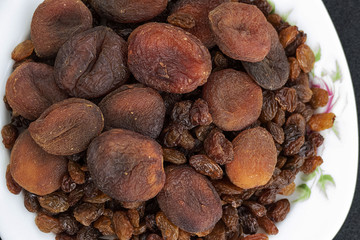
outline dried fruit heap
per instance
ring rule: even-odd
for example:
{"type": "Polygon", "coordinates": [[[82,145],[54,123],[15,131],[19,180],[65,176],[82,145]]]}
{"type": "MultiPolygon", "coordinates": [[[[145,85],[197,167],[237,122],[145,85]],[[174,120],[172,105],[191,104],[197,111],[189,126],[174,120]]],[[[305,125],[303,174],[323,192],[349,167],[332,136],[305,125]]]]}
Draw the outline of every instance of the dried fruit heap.
{"type": "Polygon", "coordinates": [[[36,214],[35,222],[41,231],[55,233],[57,240],[84,240],[97,239],[102,236],[124,240],[187,240],[194,239],[217,240],[266,240],[268,236],[257,231],[261,227],[269,236],[279,233],[275,223],[284,220],[290,209],[290,202],[284,197],[276,202],[277,195],[290,196],[296,188],[294,180],[299,171],[309,175],[324,161],[316,153],[324,140],[319,131],[332,127],[335,117],[332,113],[314,114],[314,110],[327,104],[329,95],[325,90],[311,87],[308,74],[314,66],[314,54],[306,44],[306,34],[285,22],[277,14],[270,14],[272,9],[266,0],[201,0],[113,1],[45,0],[35,11],[31,26],[31,39],[19,44],[13,51],[14,71],[7,81],[5,103],[11,114],[11,122],[1,130],[5,147],[12,150],[6,178],[9,191],[18,195],[23,189],[25,209],[36,214]]]}

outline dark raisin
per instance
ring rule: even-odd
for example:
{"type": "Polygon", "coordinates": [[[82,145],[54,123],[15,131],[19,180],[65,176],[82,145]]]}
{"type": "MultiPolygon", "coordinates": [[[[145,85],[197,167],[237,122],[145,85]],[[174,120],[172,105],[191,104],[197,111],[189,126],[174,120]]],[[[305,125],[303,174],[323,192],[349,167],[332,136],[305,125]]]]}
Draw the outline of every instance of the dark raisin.
{"type": "Polygon", "coordinates": [[[276,199],[276,195],[277,193],[275,189],[267,189],[263,191],[262,192],[257,201],[261,204],[266,205],[273,203],[276,199]]]}
{"type": "Polygon", "coordinates": [[[48,211],[54,214],[61,213],[59,212],[64,212],[70,207],[67,196],[65,193],[61,192],[55,192],[44,196],[40,196],[39,195],[38,200],[41,206],[42,207],[48,211]]]}
{"type": "Polygon", "coordinates": [[[260,120],[263,122],[271,121],[276,115],[278,111],[278,103],[275,99],[275,95],[273,91],[264,91],[263,94],[263,102],[262,109],[260,117],[260,120]]]}
{"type": "Polygon", "coordinates": [[[205,155],[199,154],[201,155],[194,155],[190,158],[189,163],[196,171],[211,178],[212,179],[221,179],[223,175],[223,171],[219,164],[205,155]]]}
{"type": "Polygon", "coordinates": [[[218,131],[214,131],[205,139],[204,144],[204,148],[207,155],[221,165],[229,163],[234,160],[234,154],[233,147],[232,143],[228,140],[226,139],[225,135],[218,131]]]}
{"type": "Polygon", "coordinates": [[[260,227],[265,230],[266,233],[270,235],[274,235],[278,234],[279,230],[278,229],[274,223],[274,222],[270,220],[267,216],[262,216],[264,217],[257,218],[257,220],[259,224],[260,227]]]}
{"type": "Polygon", "coordinates": [[[7,124],[2,128],[1,133],[3,140],[4,141],[2,141],[5,147],[5,148],[10,149],[12,148],[18,136],[18,132],[17,128],[13,125],[11,124],[7,124]]]}
{"type": "Polygon", "coordinates": [[[301,168],[305,161],[305,158],[298,155],[296,155],[288,159],[286,163],[283,168],[284,169],[296,170],[300,168],[301,168]]]}
{"type": "Polygon", "coordinates": [[[262,205],[256,202],[252,201],[244,201],[243,204],[252,214],[252,215],[257,217],[261,217],[265,215],[266,215],[266,208],[262,205]]]}
{"type": "Polygon", "coordinates": [[[197,125],[208,125],[212,123],[212,117],[209,111],[209,108],[207,102],[204,100],[199,98],[195,101],[190,110],[190,119],[192,124],[196,126],[197,125]]]}
{"type": "Polygon", "coordinates": [[[324,140],[324,138],[320,133],[316,132],[312,132],[308,137],[308,139],[312,144],[318,148],[319,147],[323,144],[324,140]]]}
{"type": "Polygon", "coordinates": [[[95,204],[85,203],[81,203],[83,204],[77,206],[73,211],[75,219],[79,222],[85,226],[90,226],[90,224],[96,220],[103,214],[104,210],[104,205],[100,204],[95,204]]]}
{"type": "Polygon", "coordinates": [[[284,87],[276,92],[275,98],[278,102],[281,108],[289,112],[294,112],[296,108],[297,104],[297,95],[296,90],[292,88],[284,87]]]}
{"type": "Polygon", "coordinates": [[[227,205],[223,207],[223,214],[222,219],[226,226],[226,227],[232,231],[236,231],[238,229],[239,221],[239,217],[238,212],[236,208],[232,206],[227,205]]]}
{"type": "Polygon", "coordinates": [[[47,233],[51,232],[55,233],[59,233],[61,232],[60,221],[55,217],[50,216],[43,213],[40,213],[36,216],[35,221],[35,222],[40,231],[47,233]]]}
{"type": "Polygon", "coordinates": [[[171,115],[172,122],[173,121],[184,126],[188,129],[192,128],[193,126],[192,122],[190,119],[190,110],[192,106],[193,102],[189,100],[185,101],[178,102],[174,105],[171,115]]]}
{"type": "Polygon", "coordinates": [[[72,191],[76,188],[77,184],[72,180],[70,176],[66,174],[66,176],[65,174],[62,180],[61,186],[61,190],[62,190],[67,193],[71,192],[72,191]]]}
{"type": "Polygon", "coordinates": [[[100,235],[100,232],[99,234],[98,230],[91,226],[83,226],[79,231],[76,236],[76,240],[97,240],[100,235]]]}
{"type": "Polygon", "coordinates": [[[21,192],[22,188],[13,178],[10,171],[10,164],[8,164],[6,172],[6,184],[9,191],[14,194],[19,194],[21,192]]]}
{"type": "Polygon", "coordinates": [[[305,174],[309,174],[315,171],[317,167],[321,165],[323,163],[323,159],[319,156],[315,156],[313,157],[307,158],[301,169],[305,174]]]}
{"type": "Polygon", "coordinates": [[[79,230],[79,222],[77,222],[75,218],[71,215],[67,214],[63,215],[60,215],[59,219],[60,221],[60,225],[63,232],[64,230],[67,234],[72,235],[76,234],[79,230]]]}
{"type": "Polygon", "coordinates": [[[272,220],[276,222],[278,222],[283,221],[286,217],[290,210],[290,203],[288,199],[282,199],[270,205],[267,210],[267,216],[272,220]]]}
{"type": "Polygon", "coordinates": [[[238,211],[239,211],[239,221],[242,227],[245,234],[253,234],[257,232],[259,227],[258,223],[255,217],[253,217],[247,208],[241,206],[238,211]]]}
{"type": "Polygon", "coordinates": [[[283,128],[280,127],[280,126],[273,122],[269,121],[267,124],[267,129],[270,133],[274,139],[277,143],[282,144],[284,141],[284,133],[283,128]]]}
{"type": "Polygon", "coordinates": [[[37,197],[36,195],[31,193],[27,191],[24,191],[24,205],[26,209],[30,212],[36,212],[40,209],[40,205],[37,199],[37,197]]]}

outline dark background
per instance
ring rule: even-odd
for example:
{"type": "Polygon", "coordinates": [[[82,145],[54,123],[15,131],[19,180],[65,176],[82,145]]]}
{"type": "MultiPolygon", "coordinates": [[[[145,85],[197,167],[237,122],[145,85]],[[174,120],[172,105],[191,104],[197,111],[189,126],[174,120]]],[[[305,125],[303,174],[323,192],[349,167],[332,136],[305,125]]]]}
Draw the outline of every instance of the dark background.
{"type": "MultiPolygon", "coordinates": [[[[356,97],[358,116],[358,122],[360,118],[359,114],[360,110],[360,66],[360,0],[323,0],[324,3],[332,19],[339,36],[346,55],[352,78],[356,97]]],[[[335,240],[356,240],[360,239],[360,174],[358,170],[358,178],[355,195],[353,201],[353,203],[346,220],[341,229],[334,239],[335,240]]],[[[308,239],[311,239],[310,235],[308,239]]]]}
{"type": "MultiPolygon", "coordinates": [[[[332,19],[341,41],[347,59],[351,74],[354,87],[357,105],[358,119],[359,122],[360,102],[360,59],[360,0],[323,0],[324,3],[332,19]]],[[[334,239],[335,240],[355,240],[360,239],[360,175],[358,170],[358,178],[355,195],[351,209],[345,222],[341,229],[334,239]]]]}

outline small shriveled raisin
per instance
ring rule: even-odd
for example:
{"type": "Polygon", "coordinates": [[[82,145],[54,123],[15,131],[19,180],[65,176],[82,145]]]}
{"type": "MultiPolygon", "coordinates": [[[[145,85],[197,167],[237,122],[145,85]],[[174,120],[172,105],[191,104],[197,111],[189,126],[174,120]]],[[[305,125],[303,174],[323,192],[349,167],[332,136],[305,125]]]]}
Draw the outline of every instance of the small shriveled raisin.
{"type": "Polygon", "coordinates": [[[236,208],[232,206],[227,205],[223,207],[223,214],[222,219],[226,226],[226,227],[232,231],[236,231],[238,229],[239,225],[239,217],[238,212],[236,208]]]}
{"type": "Polygon", "coordinates": [[[37,197],[36,195],[31,193],[27,191],[24,191],[24,205],[26,209],[30,212],[36,213],[34,212],[36,212],[40,209],[40,205],[37,199],[37,197]]]}
{"type": "Polygon", "coordinates": [[[276,115],[278,111],[278,103],[275,99],[275,95],[273,91],[264,91],[263,94],[263,103],[261,112],[260,116],[260,120],[263,122],[271,121],[276,115]]]}
{"type": "Polygon", "coordinates": [[[258,201],[260,204],[267,205],[272,203],[275,202],[276,198],[277,191],[274,189],[267,189],[263,191],[262,192],[260,196],[259,195],[258,201]]]}
{"type": "Polygon", "coordinates": [[[305,73],[309,73],[313,68],[315,63],[315,57],[314,53],[310,47],[309,46],[305,44],[302,44],[297,48],[296,53],[296,57],[299,63],[300,67],[305,73]]]}
{"type": "Polygon", "coordinates": [[[243,204],[252,214],[253,215],[257,217],[261,217],[265,215],[266,215],[266,208],[262,205],[256,202],[252,201],[244,201],[243,204]]]}
{"type": "Polygon", "coordinates": [[[76,240],[98,240],[98,238],[100,234],[94,227],[90,226],[83,226],[79,231],[76,236],[76,240]]]}
{"type": "Polygon", "coordinates": [[[315,171],[317,167],[321,165],[323,162],[323,160],[321,156],[315,156],[306,159],[304,164],[302,165],[301,169],[305,174],[309,174],[315,171]]]}
{"type": "Polygon", "coordinates": [[[242,206],[239,209],[239,220],[245,234],[253,234],[257,232],[259,227],[258,223],[255,217],[253,217],[247,208],[246,208],[242,206]]]}
{"type": "Polygon", "coordinates": [[[212,179],[221,179],[223,175],[223,171],[220,166],[216,162],[205,155],[199,154],[201,155],[194,155],[190,158],[189,163],[196,171],[211,178],[212,179]]]}
{"type": "Polygon", "coordinates": [[[61,213],[59,212],[64,212],[70,207],[68,201],[67,195],[64,193],[60,191],[43,196],[39,196],[38,198],[39,204],[40,202],[41,207],[54,214],[61,213]]]}
{"type": "Polygon", "coordinates": [[[115,234],[113,225],[112,224],[111,218],[107,216],[102,216],[96,220],[93,225],[96,229],[97,229],[105,236],[109,235],[113,235],[115,234]]]}
{"type": "Polygon", "coordinates": [[[285,48],[290,45],[294,40],[295,42],[296,37],[298,33],[298,27],[296,26],[290,26],[280,31],[279,36],[280,41],[283,47],[285,48]]]}
{"type": "Polygon", "coordinates": [[[7,124],[2,128],[1,133],[3,139],[2,141],[6,149],[11,149],[15,143],[16,140],[18,136],[18,132],[17,128],[13,125],[11,124],[7,124]]]}
{"type": "Polygon", "coordinates": [[[329,98],[329,94],[325,89],[317,88],[311,88],[313,95],[310,101],[311,106],[315,109],[317,108],[326,106],[326,105],[328,102],[329,98]]]}
{"type": "Polygon", "coordinates": [[[224,223],[220,220],[215,226],[209,234],[204,237],[205,240],[225,240],[226,238],[226,231],[224,223]]]}
{"type": "Polygon", "coordinates": [[[81,170],[81,166],[77,163],[72,161],[69,161],[68,164],[68,171],[71,178],[76,184],[81,184],[85,183],[85,173],[81,170]]]}
{"type": "Polygon", "coordinates": [[[90,224],[96,220],[103,214],[104,210],[104,205],[100,204],[95,204],[85,203],[81,203],[83,204],[77,206],[73,211],[75,219],[79,222],[85,226],[90,226],[90,224]]]}
{"type": "Polygon", "coordinates": [[[271,220],[266,216],[262,216],[264,217],[257,218],[257,220],[259,224],[260,227],[265,230],[266,233],[270,235],[274,235],[278,234],[279,230],[278,229],[272,220],[271,220]]]}
{"type": "Polygon", "coordinates": [[[290,183],[290,184],[286,186],[281,189],[280,188],[279,194],[286,196],[289,196],[293,194],[296,188],[296,186],[295,182],[294,182],[290,183]]]}
{"type": "Polygon", "coordinates": [[[192,128],[193,126],[192,122],[190,119],[190,110],[193,104],[193,102],[189,100],[185,100],[187,101],[181,101],[176,103],[173,108],[171,115],[171,120],[176,123],[180,124],[188,129],[192,128]]]}
{"type": "Polygon", "coordinates": [[[118,211],[114,213],[113,217],[113,221],[115,232],[118,238],[122,240],[129,240],[133,234],[134,230],[134,229],[129,220],[125,212],[119,211],[118,211]]]}
{"type": "Polygon", "coordinates": [[[314,131],[319,132],[323,130],[331,128],[333,125],[336,117],[334,113],[322,113],[320,114],[316,114],[312,116],[308,122],[308,124],[311,130],[314,131]]]}
{"type": "Polygon", "coordinates": [[[276,222],[280,222],[284,220],[289,212],[290,210],[290,203],[288,199],[282,199],[270,205],[267,210],[267,216],[272,220],[276,222]]]}
{"type": "Polygon", "coordinates": [[[9,191],[14,194],[19,194],[21,192],[22,188],[13,178],[10,171],[10,164],[8,164],[6,172],[6,184],[9,191]]]}
{"type": "Polygon", "coordinates": [[[205,151],[208,156],[219,164],[222,165],[227,164],[233,161],[234,157],[233,145],[232,144],[229,140],[227,140],[224,134],[218,131],[214,131],[208,135],[204,142],[204,147],[205,151]]]}
{"type": "Polygon", "coordinates": [[[297,104],[297,95],[296,90],[292,88],[285,87],[276,92],[275,98],[278,102],[281,108],[281,109],[285,110],[289,112],[294,112],[296,108],[297,104]]]}
{"type": "Polygon", "coordinates": [[[280,108],[278,108],[278,110],[275,116],[272,120],[272,121],[280,126],[282,126],[285,122],[285,111],[280,108]]]}
{"type": "Polygon", "coordinates": [[[164,239],[173,240],[177,240],[178,238],[179,232],[179,228],[169,221],[163,212],[158,212],[156,215],[156,223],[161,232],[164,239]]]}
{"type": "Polygon", "coordinates": [[[71,192],[72,191],[76,188],[77,185],[71,178],[68,174],[65,174],[62,180],[61,186],[61,190],[62,190],[67,193],[71,192]]]}
{"type": "Polygon", "coordinates": [[[188,161],[187,160],[184,154],[181,152],[174,149],[168,148],[163,148],[163,155],[164,161],[165,161],[178,165],[184,164],[188,161]]]}
{"type": "Polygon", "coordinates": [[[284,133],[283,128],[282,128],[278,125],[276,123],[269,121],[267,124],[267,129],[270,133],[275,141],[280,144],[282,144],[284,141],[284,133]]]}
{"type": "Polygon", "coordinates": [[[299,75],[301,71],[301,69],[299,63],[296,58],[292,57],[289,57],[288,59],[290,66],[290,71],[289,78],[292,79],[296,79],[299,75]]]}
{"type": "Polygon", "coordinates": [[[72,235],[76,234],[79,230],[79,222],[77,222],[75,218],[71,215],[69,214],[65,214],[67,215],[60,215],[59,219],[60,223],[60,225],[63,232],[64,230],[67,234],[72,235]]]}
{"type": "Polygon", "coordinates": [[[55,233],[59,233],[61,232],[61,228],[59,219],[56,218],[45,214],[44,213],[40,213],[36,216],[35,221],[35,222],[40,231],[47,233],[51,232],[55,233]]]}
{"type": "Polygon", "coordinates": [[[193,125],[208,125],[212,123],[212,117],[210,113],[209,112],[209,108],[207,102],[204,100],[199,98],[195,101],[190,110],[190,120],[193,125]]]}

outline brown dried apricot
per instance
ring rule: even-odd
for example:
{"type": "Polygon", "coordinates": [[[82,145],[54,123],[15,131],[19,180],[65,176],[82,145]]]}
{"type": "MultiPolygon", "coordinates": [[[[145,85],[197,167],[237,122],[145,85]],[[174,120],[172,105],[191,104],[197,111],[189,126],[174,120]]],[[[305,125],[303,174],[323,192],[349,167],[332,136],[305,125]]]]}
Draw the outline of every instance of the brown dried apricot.
{"type": "Polygon", "coordinates": [[[87,161],[90,173],[99,189],[114,199],[127,202],[144,201],[155,197],[164,185],[165,177],[163,166],[162,148],[157,142],[150,138],[128,130],[120,129],[114,129],[105,132],[93,140],[88,149],[87,154],[87,161]]]}
{"type": "Polygon", "coordinates": [[[267,24],[269,35],[270,35],[271,45],[270,50],[263,60],[256,62],[247,62],[243,61],[242,63],[244,67],[248,73],[259,85],[265,89],[274,90],[278,89],[284,86],[288,79],[290,71],[290,66],[283,48],[279,41],[278,35],[276,31],[272,25],[269,23],[267,24]]]}
{"type": "Polygon", "coordinates": [[[209,13],[209,18],[211,27],[215,36],[215,40],[222,52],[233,59],[251,62],[257,62],[263,60],[270,50],[271,42],[270,35],[268,31],[268,24],[266,19],[262,12],[255,6],[242,3],[232,2],[221,4],[209,13]]]}
{"type": "Polygon", "coordinates": [[[114,21],[122,23],[135,23],[144,21],[149,20],[158,15],[166,9],[168,2],[167,0],[109,0],[105,1],[99,0],[90,0],[89,2],[99,15],[114,21]]]}
{"type": "Polygon", "coordinates": [[[34,49],[34,48],[33,44],[31,40],[25,40],[16,46],[11,55],[12,59],[16,61],[21,61],[28,57],[33,53],[34,49]]]}
{"type": "Polygon", "coordinates": [[[209,52],[205,46],[194,36],[182,29],[169,24],[152,22],[142,25],[134,30],[129,37],[128,41],[129,45],[128,50],[128,64],[132,73],[138,81],[158,90],[174,93],[187,93],[192,91],[206,82],[211,70],[211,57],[209,52]]]}
{"type": "Polygon", "coordinates": [[[308,122],[308,125],[312,131],[320,132],[321,131],[333,127],[334,122],[336,117],[334,113],[319,113],[321,114],[316,114],[312,116],[308,122]]]}
{"type": "Polygon", "coordinates": [[[309,73],[313,68],[315,63],[315,57],[314,53],[311,48],[307,45],[305,44],[303,44],[299,46],[296,51],[296,59],[298,60],[300,67],[305,73],[309,73]]]}
{"type": "Polygon", "coordinates": [[[72,155],[84,151],[88,146],[90,144],[91,140],[100,134],[104,125],[104,121],[103,116],[99,108],[93,103],[84,99],[74,98],[70,98],[52,105],[52,106],[45,110],[38,119],[30,124],[29,129],[31,136],[37,144],[43,148],[46,152],[57,155],[72,155]]]}
{"type": "Polygon", "coordinates": [[[59,49],[70,36],[74,34],[79,33],[92,27],[92,14],[82,1],[78,0],[75,1],[71,0],[46,0],[38,6],[33,15],[31,26],[31,39],[33,42],[36,54],[40,57],[53,57],[57,53],[59,49]]]}
{"type": "Polygon", "coordinates": [[[225,69],[211,74],[207,83],[203,89],[203,97],[208,104],[213,121],[218,127],[226,131],[237,131],[246,127],[258,119],[260,115],[262,106],[262,92],[260,87],[245,73],[230,69],[225,69]]]}
{"type": "Polygon", "coordinates": [[[66,94],[60,90],[55,81],[53,74],[53,67],[40,63],[30,62],[22,64],[18,67],[15,70],[8,79],[6,85],[6,98],[13,111],[14,116],[18,114],[30,120],[35,120],[42,114],[44,110],[51,106],[52,104],[67,98],[66,94]]]}
{"type": "Polygon", "coordinates": [[[35,143],[26,129],[18,138],[12,150],[10,160],[10,170],[12,176],[17,183],[29,192],[39,195],[45,195],[53,192],[61,186],[62,179],[67,170],[67,161],[64,157],[51,155],[46,152],[35,143]]]}
{"type": "Polygon", "coordinates": [[[312,93],[313,93],[312,97],[310,101],[311,106],[315,109],[317,108],[326,106],[326,105],[328,102],[329,96],[328,92],[324,89],[318,88],[311,88],[312,93]]]}
{"type": "Polygon", "coordinates": [[[231,0],[181,0],[177,1],[172,10],[170,15],[168,16],[167,21],[173,25],[181,27],[201,40],[206,47],[210,48],[216,45],[214,35],[210,27],[210,24],[208,16],[209,12],[222,3],[233,1],[231,0]]]}
{"type": "Polygon", "coordinates": [[[142,87],[138,87],[127,85],[125,90],[121,87],[107,95],[99,104],[100,109],[104,115],[105,129],[120,128],[130,130],[154,138],[158,137],[162,129],[165,116],[165,107],[164,102],[159,93],[150,88],[142,87]]]}
{"type": "Polygon", "coordinates": [[[234,152],[234,160],[230,163],[226,165],[226,172],[231,182],[240,187],[246,189],[252,188],[264,185],[269,181],[274,171],[277,160],[277,154],[275,144],[271,134],[261,127],[256,127],[258,128],[249,129],[242,132],[233,140],[234,152]]]}
{"type": "Polygon", "coordinates": [[[194,233],[205,231],[215,226],[216,222],[222,217],[222,211],[220,199],[215,189],[205,176],[201,175],[191,168],[183,165],[184,166],[171,166],[166,169],[166,181],[164,187],[158,195],[157,198],[160,208],[165,214],[168,219],[177,226],[185,231],[194,233]]]}
{"type": "Polygon", "coordinates": [[[85,98],[89,99],[103,96],[122,84],[129,78],[129,71],[127,67],[127,42],[119,36],[111,29],[103,26],[99,26],[73,36],[66,41],[59,50],[55,61],[54,70],[55,79],[60,88],[64,90],[70,95],[74,97],[85,98]]]}

